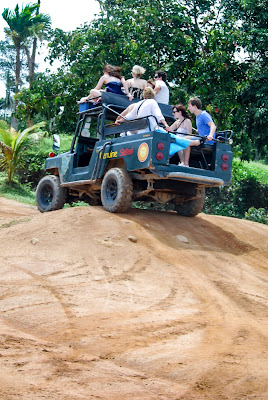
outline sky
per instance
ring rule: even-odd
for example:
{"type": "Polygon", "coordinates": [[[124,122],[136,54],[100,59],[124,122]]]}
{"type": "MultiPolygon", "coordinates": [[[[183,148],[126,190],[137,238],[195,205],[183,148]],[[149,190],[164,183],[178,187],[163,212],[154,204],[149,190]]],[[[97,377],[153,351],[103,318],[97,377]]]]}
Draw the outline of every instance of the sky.
{"type": "MultiPolygon", "coordinates": [[[[94,15],[99,13],[99,3],[95,0],[80,0],[73,2],[66,0],[41,0],[40,7],[40,12],[50,15],[51,19],[52,29],[59,28],[65,31],[73,30],[87,22],[91,21],[94,17],[94,15]]],[[[2,17],[2,13],[6,7],[13,11],[17,3],[20,9],[27,4],[31,4],[35,3],[35,0],[28,0],[24,1],[14,0],[1,0],[0,5],[0,40],[4,40],[5,38],[4,28],[8,26],[2,17]]],[[[47,53],[44,47],[37,58],[37,62],[39,65],[38,71],[43,72],[46,68],[50,68],[49,64],[44,63],[43,60],[47,53]]],[[[0,97],[5,97],[5,84],[0,80],[0,97]]]]}

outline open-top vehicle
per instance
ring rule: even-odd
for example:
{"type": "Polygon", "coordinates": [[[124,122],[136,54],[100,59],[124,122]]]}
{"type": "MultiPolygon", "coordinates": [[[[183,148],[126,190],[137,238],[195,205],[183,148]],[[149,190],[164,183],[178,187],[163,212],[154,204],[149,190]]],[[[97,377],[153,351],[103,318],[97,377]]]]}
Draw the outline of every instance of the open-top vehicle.
{"type": "MultiPolygon", "coordinates": [[[[119,125],[114,124],[117,115],[125,109],[131,102],[124,96],[103,92],[100,106],[80,111],[70,151],[47,159],[45,169],[49,174],[40,180],[36,193],[37,208],[42,212],[56,210],[62,208],[65,203],[70,203],[81,200],[92,205],[102,204],[107,211],[114,212],[125,212],[131,205],[133,201],[147,201],[161,203],[172,203],[179,214],[186,216],[194,216],[203,210],[205,199],[205,188],[221,186],[228,184],[231,178],[232,161],[231,140],[232,131],[222,131],[216,133],[216,140],[214,146],[208,146],[204,143],[191,149],[190,167],[179,166],[177,156],[170,158],[169,153],[170,146],[174,139],[168,134],[157,130],[151,131],[149,127],[148,118],[142,118],[124,122],[119,125]],[[97,122],[97,137],[90,136],[90,124],[94,118],[97,122]],[[147,129],[145,133],[130,134],[142,129],[147,129]]],[[[159,104],[166,121],[170,124],[174,122],[171,106],[159,104]]]]}

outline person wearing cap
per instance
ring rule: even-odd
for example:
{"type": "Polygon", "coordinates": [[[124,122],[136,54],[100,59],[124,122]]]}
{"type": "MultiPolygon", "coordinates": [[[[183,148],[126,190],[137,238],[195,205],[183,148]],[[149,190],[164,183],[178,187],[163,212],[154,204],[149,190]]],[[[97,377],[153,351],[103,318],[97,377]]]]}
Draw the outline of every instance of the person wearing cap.
{"type": "Polygon", "coordinates": [[[166,85],[167,76],[166,72],[165,72],[161,70],[156,71],[154,78],[155,80],[155,87],[154,91],[155,93],[155,100],[159,103],[165,104],[169,104],[169,90],[167,84],[166,85]]]}

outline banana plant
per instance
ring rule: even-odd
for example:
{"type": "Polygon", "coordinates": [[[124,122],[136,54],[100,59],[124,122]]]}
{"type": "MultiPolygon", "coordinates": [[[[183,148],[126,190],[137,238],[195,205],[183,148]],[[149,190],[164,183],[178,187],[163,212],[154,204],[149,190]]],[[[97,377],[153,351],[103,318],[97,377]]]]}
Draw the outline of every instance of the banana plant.
{"type": "Polygon", "coordinates": [[[22,155],[25,149],[29,146],[40,137],[41,132],[40,128],[45,126],[45,122],[41,122],[36,124],[21,131],[17,131],[6,123],[5,121],[1,120],[0,123],[0,152],[2,153],[0,156],[0,169],[6,171],[8,179],[8,183],[12,182],[15,173],[18,166],[22,164],[22,155]]]}

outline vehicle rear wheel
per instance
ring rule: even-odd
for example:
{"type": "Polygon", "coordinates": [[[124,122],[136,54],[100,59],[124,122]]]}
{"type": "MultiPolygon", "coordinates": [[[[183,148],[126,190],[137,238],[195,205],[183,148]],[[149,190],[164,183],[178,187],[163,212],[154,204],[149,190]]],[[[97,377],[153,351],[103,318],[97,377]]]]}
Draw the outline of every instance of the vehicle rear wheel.
{"type": "Polygon", "coordinates": [[[177,212],[179,214],[183,216],[192,217],[196,216],[197,214],[201,212],[204,206],[205,200],[205,188],[201,186],[200,191],[200,197],[197,198],[192,200],[186,201],[184,203],[180,204],[174,204],[174,208],[177,212]]]}
{"type": "Polygon", "coordinates": [[[39,183],[36,190],[36,200],[37,206],[40,212],[46,212],[55,210],[63,208],[66,201],[66,188],[60,187],[60,181],[58,176],[53,175],[49,175],[42,178],[39,183]]]}
{"type": "Polygon", "coordinates": [[[105,175],[101,187],[101,199],[103,206],[107,211],[112,212],[125,212],[131,206],[132,200],[133,186],[131,178],[127,171],[123,169],[119,168],[110,168],[105,175]]]}

